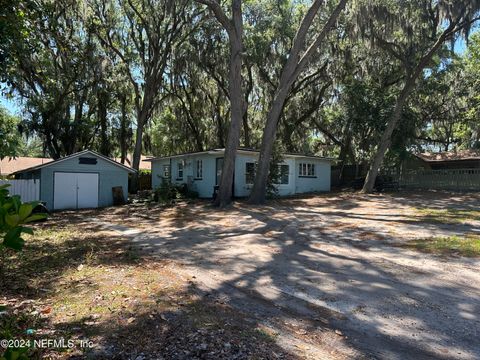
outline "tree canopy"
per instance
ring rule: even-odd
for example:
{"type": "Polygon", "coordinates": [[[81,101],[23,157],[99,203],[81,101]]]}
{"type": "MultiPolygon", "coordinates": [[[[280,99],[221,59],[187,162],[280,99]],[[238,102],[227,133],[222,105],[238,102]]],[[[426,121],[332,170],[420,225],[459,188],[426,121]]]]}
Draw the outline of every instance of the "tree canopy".
{"type": "Polygon", "coordinates": [[[480,1],[426,0],[417,1],[343,0],[316,1],[272,0],[218,1],[118,0],[27,0],[18,2],[2,1],[0,21],[0,61],[2,93],[20,103],[19,120],[14,120],[2,110],[2,141],[1,156],[10,156],[19,136],[40,140],[38,151],[55,159],[88,147],[126,162],[127,154],[134,153],[134,167],[138,167],[141,154],[163,156],[179,153],[226,147],[232,152],[239,146],[262,150],[256,193],[261,201],[266,189],[265,179],[278,152],[285,151],[338,157],[342,164],[370,166],[373,178],[380,168],[396,167],[411,152],[480,147],[479,106],[480,36],[476,28],[480,1]],[[467,49],[462,53],[453,53],[451,45],[461,37],[467,42],[467,49]]]}

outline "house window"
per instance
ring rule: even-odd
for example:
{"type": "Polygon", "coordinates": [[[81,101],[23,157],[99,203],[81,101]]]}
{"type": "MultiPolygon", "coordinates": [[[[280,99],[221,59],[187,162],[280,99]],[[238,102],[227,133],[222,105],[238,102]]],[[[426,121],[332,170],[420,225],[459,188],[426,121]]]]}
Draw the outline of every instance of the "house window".
{"type": "Polygon", "coordinates": [[[304,177],[315,177],[315,164],[311,163],[300,163],[299,166],[299,176],[304,177]]]}
{"type": "Polygon", "coordinates": [[[179,180],[183,180],[183,175],[184,169],[183,162],[179,162],[177,165],[177,179],[179,180]]]}
{"type": "Polygon", "coordinates": [[[168,165],[164,165],[163,168],[163,177],[167,179],[171,178],[170,177],[170,166],[168,165]]]}
{"type": "Polygon", "coordinates": [[[195,171],[196,179],[202,179],[203,177],[203,165],[202,160],[196,160],[196,164],[195,171]]]}
{"type": "Polygon", "coordinates": [[[245,176],[246,176],[245,180],[246,184],[253,184],[254,182],[255,176],[255,172],[256,164],[252,162],[247,162],[246,165],[246,169],[245,176]]]}
{"type": "Polygon", "coordinates": [[[289,184],[289,165],[279,165],[280,183],[281,184],[289,184]]]}

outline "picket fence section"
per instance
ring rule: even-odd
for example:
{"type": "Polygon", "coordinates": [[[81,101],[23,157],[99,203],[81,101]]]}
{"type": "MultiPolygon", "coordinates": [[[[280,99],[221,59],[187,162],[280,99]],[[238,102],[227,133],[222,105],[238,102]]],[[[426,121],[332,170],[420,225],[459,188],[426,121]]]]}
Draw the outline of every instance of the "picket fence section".
{"type": "Polygon", "coordinates": [[[36,201],[40,200],[40,180],[36,179],[32,179],[28,180],[0,180],[0,186],[6,184],[11,184],[8,188],[10,195],[20,195],[22,201],[25,202],[36,201]]]}

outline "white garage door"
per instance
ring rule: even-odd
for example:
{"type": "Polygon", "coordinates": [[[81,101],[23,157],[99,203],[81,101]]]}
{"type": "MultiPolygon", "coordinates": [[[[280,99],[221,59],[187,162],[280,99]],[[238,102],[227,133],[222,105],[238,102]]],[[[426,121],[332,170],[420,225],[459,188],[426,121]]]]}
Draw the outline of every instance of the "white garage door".
{"type": "Polygon", "coordinates": [[[98,190],[99,178],[97,173],[70,173],[56,172],[54,175],[54,210],[69,209],[94,208],[98,207],[98,190]]]}

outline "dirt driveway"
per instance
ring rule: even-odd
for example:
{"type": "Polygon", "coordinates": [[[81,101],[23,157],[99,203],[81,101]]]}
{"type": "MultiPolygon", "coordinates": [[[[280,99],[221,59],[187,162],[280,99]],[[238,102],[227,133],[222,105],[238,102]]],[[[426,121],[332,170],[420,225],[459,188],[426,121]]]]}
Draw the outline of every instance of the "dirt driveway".
{"type": "Polygon", "coordinates": [[[206,203],[184,204],[168,209],[134,207],[103,211],[91,219],[100,225],[123,233],[150,255],[173,260],[178,264],[177,271],[191,278],[209,296],[237,307],[271,327],[281,346],[291,347],[304,358],[461,359],[480,359],[480,262],[479,258],[443,257],[409,250],[400,246],[410,239],[480,232],[480,224],[476,221],[465,221],[461,224],[446,224],[424,220],[413,208],[438,208],[479,209],[480,195],[424,194],[375,195],[335,194],[302,199],[276,201],[262,207],[252,207],[239,203],[229,210],[219,211],[206,203]]]}

